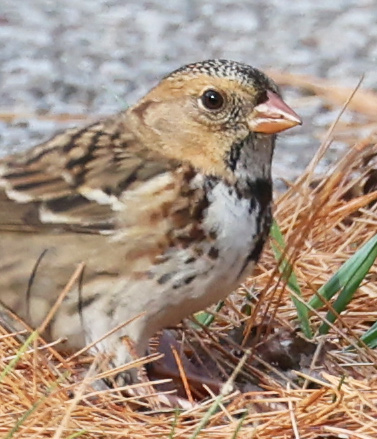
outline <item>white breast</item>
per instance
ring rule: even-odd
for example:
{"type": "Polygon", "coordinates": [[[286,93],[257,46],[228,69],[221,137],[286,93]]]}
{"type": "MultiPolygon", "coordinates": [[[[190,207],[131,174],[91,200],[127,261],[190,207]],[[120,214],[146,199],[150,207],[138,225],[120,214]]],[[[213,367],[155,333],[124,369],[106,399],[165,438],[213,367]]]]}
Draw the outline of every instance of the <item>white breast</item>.
{"type": "Polygon", "coordinates": [[[231,189],[223,183],[218,183],[209,195],[210,202],[207,215],[205,219],[205,229],[215,231],[217,235],[216,243],[219,251],[219,260],[216,266],[216,270],[225,274],[227,279],[227,283],[237,283],[241,282],[239,276],[244,267],[245,261],[252,250],[258,237],[257,234],[257,220],[260,208],[257,202],[252,210],[250,199],[243,198],[239,199],[234,189],[231,189]]]}

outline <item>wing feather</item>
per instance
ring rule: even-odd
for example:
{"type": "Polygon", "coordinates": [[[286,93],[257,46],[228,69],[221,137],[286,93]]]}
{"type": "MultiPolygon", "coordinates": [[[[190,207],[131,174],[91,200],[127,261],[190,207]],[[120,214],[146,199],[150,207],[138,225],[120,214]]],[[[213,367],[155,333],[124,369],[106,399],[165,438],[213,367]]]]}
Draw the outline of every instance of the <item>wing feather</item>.
{"type": "Polygon", "coordinates": [[[69,130],[26,152],[8,157],[0,161],[0,230],[31,231],[51,229],[55,232],[71,230],[87,233],[99,233],[112,230],[116,227],[118,212],[128,208],[123,201],[125,192],[134,190],[158,176],[177,170],[178,164],[147,148],[139,142],[126,126],[122,117],[116,116],[83,128],[69,130]]]}

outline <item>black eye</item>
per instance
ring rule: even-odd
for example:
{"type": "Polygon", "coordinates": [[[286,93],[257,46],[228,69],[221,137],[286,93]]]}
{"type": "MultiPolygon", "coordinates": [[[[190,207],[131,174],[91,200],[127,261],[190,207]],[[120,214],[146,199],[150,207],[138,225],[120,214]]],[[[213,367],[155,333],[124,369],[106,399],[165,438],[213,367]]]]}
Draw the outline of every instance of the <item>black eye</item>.
{"type": "Polygon", "coordinates": [[[218,110],[222,107],[224,103],[224,99],[222,95],[219,92],[212,89],[208,89],[210,90],[205,91],[201,97],[201,100],[204,107],[210,110],[218,110]]]}

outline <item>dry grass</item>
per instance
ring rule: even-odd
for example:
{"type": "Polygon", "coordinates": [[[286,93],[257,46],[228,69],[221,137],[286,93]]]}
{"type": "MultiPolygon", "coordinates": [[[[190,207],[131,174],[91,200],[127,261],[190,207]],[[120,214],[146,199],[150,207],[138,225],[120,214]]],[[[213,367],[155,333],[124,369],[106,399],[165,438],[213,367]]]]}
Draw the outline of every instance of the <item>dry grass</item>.
{"type": "MultiPolygon", "coordinates": [[[[281,278],[271,250],[267,248],[255,276],[242,288],[228,299],[210,329],[195,330],[188,324],[181,330],[188,355],[195,359],[199,370],[212,369],[239,389],[203,400],[188,411],[160,410],[149,406],[149,412],[137,410],[136,397],[127,399],[114,390],[97,390],[90,387],[98,373],[98,361],[83,357],[63,358],[39,338],[31,343],[12,368],[2,376],[0,398],[0,436],[23,438],[151,438],[155,437],[178,438],[243,438],[274,439],[301,438],[320,439],[349,438],[371,439],[377,437],[377,392],[376,353],[364,346],[357,345],[357,340],[377,319],[377,267],[373,267],[348,308],[327,336],[317,336],[312,344],[304,342],[304,351],[290,351],[290,355],[298,355],[296,373],[276,362],[269,362],[265,350],[280,348],[294,339],[297,315],[288,290],[281,278]],[[244,343],[252,357],[243,357],[244,364],[240,368],[240,358],[230,346],[244,343]],[[242,324],[242,336],[251,332],[251,339],[238,339],[230,330],[242,324]],[[357,346],[352,352],[343,349],[350,345],[357,346]],[[277,337],[283,338],[277,345],[273,344],[277,337]],[[246,290],[251,298],[246,300],[246,290]]],[[[370,137],[351,145],[348,153],[327,176],[319,179],[313,176],[314,167],[330,143],[325,141],[305,173],[277,202],[275,215],[289,245],[287,255],[291,260],[305,299],[309,298],[358,248],[376,233],[377,217],[377,191],[373,184],[374,156],[377,152],[376,138],[370,137]]],[[[21,350],[21,344],[16,336],[0,328],[0,374],[21,350]]],[[[331,101],[331,91],[313,80],[312,92],[324,93],[331,101]]],[[[318,328],[326,309],[313,313],[311,320],[313,328],[318,328]]],[[[186,392],[198,397],[198,390],[186,383],[186,392]]],[[[369,95],[370,102],[376,99],[374,95],[369,95]]]]}

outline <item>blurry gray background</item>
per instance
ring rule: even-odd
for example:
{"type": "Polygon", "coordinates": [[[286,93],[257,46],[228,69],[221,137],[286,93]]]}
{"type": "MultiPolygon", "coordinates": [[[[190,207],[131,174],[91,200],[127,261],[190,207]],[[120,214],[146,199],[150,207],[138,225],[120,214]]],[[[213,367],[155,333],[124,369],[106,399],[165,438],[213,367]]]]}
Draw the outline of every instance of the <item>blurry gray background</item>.
{"type": "MultiPolygon", "coordinates": [[[[377,90],[377,0],[302,0],[298,1],[266,0],[233,1],[221,0],[160,0],[0,0],[0,155],[25,148],[47,138],[55,131],[70,125],[84,124],[80,117],[72,117],[67,121],[55,115],[66,113],[98,117],[115,112],[134,102],[165,74],[185,63],[215,57],[228,58],[245,62],[264,70],[271,69],[332,79],[339,85],[355,86],[365,72],[363,87],[377,90]]],[[[294,179],[314,154],[327,127],[335,118],[339,109],[328,109],[319,98],[306,100],[299,89],[291,88],[285,91],[286,99],[304,119],[304,126],[282,135],[275,155],[274,175],[294,179]]],[[[340,152],[342,144],[333,143],[334,158],[340,152]]],[[[353,114],[346,114],[344,118],[352,120],[353,114]]]]}

